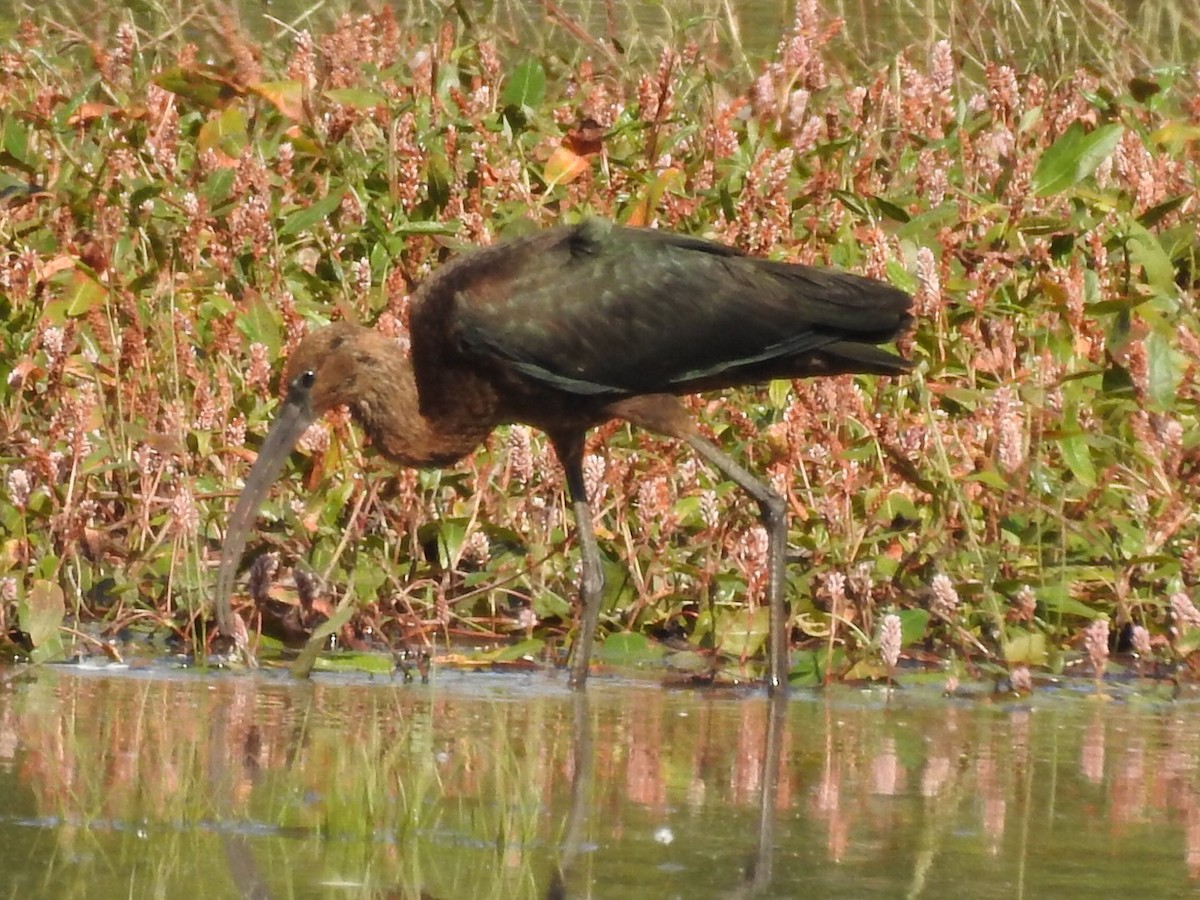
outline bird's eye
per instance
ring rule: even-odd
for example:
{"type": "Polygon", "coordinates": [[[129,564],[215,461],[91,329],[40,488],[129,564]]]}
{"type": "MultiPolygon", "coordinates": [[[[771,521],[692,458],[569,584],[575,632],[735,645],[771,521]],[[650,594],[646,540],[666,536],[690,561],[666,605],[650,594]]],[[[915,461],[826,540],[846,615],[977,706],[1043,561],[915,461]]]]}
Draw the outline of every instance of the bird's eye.
{"type": "Polygon", "coordinates": [[[306,370],[299,375],[297,379],[299,386],[306,390],[312,387],[315,380],[315,372],[312,370],[306,370]]]}

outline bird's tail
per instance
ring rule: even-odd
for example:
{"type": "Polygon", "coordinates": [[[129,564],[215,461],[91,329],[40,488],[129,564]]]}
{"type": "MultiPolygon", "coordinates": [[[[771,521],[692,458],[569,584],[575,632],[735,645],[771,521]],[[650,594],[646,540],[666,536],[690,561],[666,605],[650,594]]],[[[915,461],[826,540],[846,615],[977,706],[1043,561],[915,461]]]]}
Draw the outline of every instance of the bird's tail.
{"type": "MultiPolygon", "coordinates": [[[[896,375],[905,373],[913,367],[912,362],[872,344],[864,343],[854,340],[833,342],[821,348],[821,355],[826,358],[831,371],[841,372],[886,375],[896,375]]],[[[907,328],[902,328],[897,330],[901,334],[907,328]]]]}

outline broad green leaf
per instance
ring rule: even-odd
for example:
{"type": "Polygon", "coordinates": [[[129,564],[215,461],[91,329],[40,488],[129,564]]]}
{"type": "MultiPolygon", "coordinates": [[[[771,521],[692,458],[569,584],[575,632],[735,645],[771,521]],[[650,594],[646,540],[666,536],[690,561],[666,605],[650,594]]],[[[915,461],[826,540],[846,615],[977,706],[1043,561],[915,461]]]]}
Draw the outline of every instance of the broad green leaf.
{"type": "Polygon", "coordinates": [[[1006,662],[1011,665],[1021,664],[1035,666],[1044,665],[1047,657],[1046,639],[1044,634],[1037,632],[1025,632],[1012,635],[1003,642],[1002,649],[1006,662]]]}
{"type": "Polygon", "coordinates": [[[1166,412],[1174,407],[1178,389],[1187,367],[1187,359],[1172,346],[1168,338],[1161,331],[1154,330],[1145,338],[1145,349],[1147,353],[1149,397],[1153,409],[1158,412],[1166,412]]]}
{"type": "Polygon", "coordinates": [[[880,506],[876,516],[876,521],[888,522],[898,517],[915,522],[920,518],[920,513],[912,498],[901,492],[897,491],[888,495],[887,499],[880,506]]]}
{"type": "Polygon", "coordinates": [[[512,662],[525,659],[540,659],[545,647],[545,640],[538,638],[530,638],[511,645],[504,646],[488,653],[482,654],[480,658],[498,662],[512,662]]]}
{"type": "Polygon", "coordinates": [[[215,209],[227,200],[231,192],[235,175],[234,169],[230,167],[217,167],[210,173],[202,188],[203,195],[211,207],[215,209]]]}
{"type": "Polygon", "coordinates": [[[63,298],[66,302],[66,315],[72,317],[77,317],[85,315],[89,312],[102,306],[106,296],[106,291],[103,285],[85,272],[76,270],[72,275],[65,289],[63,298]]]}
{"type": "Polygon", "coordinates": [[[211,117],[201,128],[197,140],[198,150],[217,150],[231,157],[237,158],[249,142],[246,114],[240,106],[228,106],[219,113],[211,117]]]}
{"type": "Polygon", "coordinates": [[[879,215],[883,217],[902,224],[908,222],[911,217],[905,209],[881,196],[875,196],[870,198],[870,202],[876,209],[879,215]]]}
{"type": "Polygon", "coordinates": [[[210,108],[220,108],[244,93],[243,89],[214,68],[202,67],[193,68],[185,67],[177,67],[160,72],[152,79],[154,83],[166,90],[188,99],[202,106],[210,108]]]}
{"type": "Polygon", "coordinates": [[[363,672],[387,675],[395,670],[395,662],[389,653],[348,651],[318,658],[315,662],[314,669],[319,671],[340,672],[363,672]]]}
{"type": "Polygon", "coordinates": [[[923,609],[906,609],[898,612],[897,614],[901,621],[902,646],[907,646],[922,640],[925,636],[930,615],[930,611],[923,609]]]}
{"type": "Polygon", "coordinates": [[[329,99],[344,106],[357,109],[372,109],[383,106],[387,106],[389,100],[382,94],[360,88],[341,88],[326,91],[325,96],[329,99]]]}
{"type": "Polygon", "coordinates": [[[632,632],[620,632],[608,636],[596,652],[596,658],[611,665],[634,666],[661,662],[666,652],[661,645],[652,642],[643,634],[632,632]]]}
{"type": "Polygon", "coordinates": [[[390,233],[394,235],[453,235],[458,231],[454,224],[432,221],[410,221],[395,224],[391,226],[390,233]]]}
{"type": "Polygon", "coordinates": [[[361,598],[363,603],[369,603],[374,601],[383,585],[387,582],[389,575],[388,569],[384,566],[378,565],[365,565],[355,567],[351,576],[355,594],[361,598]]]}
{"type": "Polygon", "coordinates": [[[5,160],[9,164],[15,164],[28,173],[32,173],[36,169],[28,163],[28,131],[20,121],[10,117],[5,117],[1,125],[3,138],[0,145],[11,161],[5,160]]]}
{"type": "Polygon", "coordinates": [[[1098,167],[1114,150],[1124,131],[1124,126],[1118,123],[1104,125],[1086,133],[1082,125],[1076,121],[1044,152],[1035,170],[1032,181],[1033,189],[1038,196],[1049,196],[1060,192],[1078,183],[1093,173],[1098,167]]]}
{"type": "Polygon", "coordinates": [[[1089,620],[1096,618],[1102,614],[1070,596],[1068,585],[1048,586],[1039,590],[1038,599],[1048,613],[1076,616],[1089,620]]]}
{"type": "Polygon", "coordinates": [[[275,308],[264,298],[260,295],[247,304],[245,311],[237,320],[238,328],[250,342],[263,344],[268,350],[271,357],[276,357],[280,352],[282,345],[282,331],[275,308]]]}
{"type": "Polygon", "coordinates": [[[824,651],[816,651],[808,650],[793,653],[791,659],[792,663],[789,674],[788,680],[791,685],[799,687],[815,687],[820,685],[822,681],[821,665],[824,651]]]}
{"type": "Polygon", "coordinates": [[[764,606],[751,611],[747,609],[731,609],[718,614],[715,625],[716,644],[722,652],[736,657],[756,655],[763,646],[769,632],[769,610],[764,606]]]}
{"type": "Polygon", "coordinates": [[[1200,141],[1200,125],[1192,124],[1179,121],[1167,123],[1150,134],[1148,138],[1149,142],[1166,147],[1172,155],[1179,153],[1185,144],[1200,141]]]}
{"type": "Polygon", "coordinates": [[[1181,657],[1186,657],[1200,648],[1200,628],[1186,628],[1176,640],[1175,647],[1176,654],[1181,657]]]}
{"type": "Polygon", "coordinates": [[[988,465],[987,467],[978,472],[972,474],[965,477],[963,481],[980,483],[1001,491],[1010,489],[1012,485],[1009,479],[996,469],[994,466],[988,465]]]}
{"type": "Polygon", "coordinates": [[[307,206],[289,214],[277,232],[280,238],[289,236],[306,231],[317,223],[326,219],[339,207],[344,196],[344,191],[337,191],[331,193],[307,206]]]}
{"type": "Polygon", "coordinates": [[[787,404],[792,385],[790,381],[786,379],[773,379],[768,386],[768,398],[772,407],[777,410],[784,410],[787,404]]]}
{"type": "Polygon", "coordinates": [[[540,105],[545,95],[546,79],[544,69],[538,60],[528,60],[515,68],[505,85],[501,98],[503,105],[520,107],[535,108],[540,105]]]}
{"type": "Polygon", "coordinates": [[[858,661],[844,674],[843,678],[845,682],[868,681],[879,681],[885,679],[889,673],[882,662],[874,658],[866,658],[858,661]]]}
{"type": "Polygon", "coordinates": [[[65,614],[65,603],[63,590],[58,584],[44,580],[36,580],[18,610],[18,619],[21,630],[28,634],[34,649],[31,655],[34,662],[43,662],[63,658],[64,650],[59,630],[65,614]]]}
{"type": "Polygon", "coordinates": [[[1022,116],[1017,127],[1017,133],[1023,133],[1027,132],[1034,126],[1041,122],[1044,116],[1044,112],[1043,107],[1039,105],[1027,110],[1022,116]]]}
{"type": "Polygon", "coordinates": [[[603,555],[602,560],[605,587],[602,608],[606,613],[611,613],[628,608],[636,599],[636,592],[628,571],[622,562],[603,555]]]}
{"type": "Polygon", "coordinates": [[[544,590],[537,593],[532,602],[532,609],[539,618],[557,617],[565,619],[572,615],[572,605],[570,601],[559,594],[544,590]]]}
{"type": "Polygon", "coordinates": [[[1145,274],[1147,284],[1165,296],[1174,297],[1177,292],[1175,281],[1175,270],[1170,258],[1156,237],[1144,227],[1136,223],[1129,223],[1129,237],[1128,246],[1131,258],[1137,264],[1141,266],[1145,274]]]}
{"type": "Polygon", "coordinates": [[[1146,228],[1152,228],[1170,213],[1174,211],[1191,199],[1191,193],[1181,193],[1151,207],[1137,217],[1137,223],[1146,228]]]}
{"type": "Polygon", "coordinates": [[[890,283],[906,291],[915,292],[918,287],[918,282],[905,266],[895,260],[889,260],[886,264],[886,273],[890,283]]]}
{"type": "Polygon", "coordinates": [[[1058,444],[1064,460],[1076,479],[1084,486],[1090,488],[1096,485],[1096,471],[1091,456],[1091,452],[1087,435],[1078,430],[1078,425],[1072,422],[1070,426],[1072,433],[1059,439],[1058,444]]]}

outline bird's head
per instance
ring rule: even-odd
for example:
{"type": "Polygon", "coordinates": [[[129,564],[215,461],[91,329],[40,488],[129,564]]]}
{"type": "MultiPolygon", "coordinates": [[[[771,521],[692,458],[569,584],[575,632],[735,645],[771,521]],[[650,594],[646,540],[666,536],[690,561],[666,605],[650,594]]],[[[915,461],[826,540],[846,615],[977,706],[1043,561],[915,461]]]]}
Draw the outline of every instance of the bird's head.
{"type": "Polygon", "coordinates": [[[281,388],[286,394],[278,417],[284,417],[288,407],[295,407],[307,419],[306,426],[329,410],[357,400],[360,376],[370,368],[368,357],[374,344],[384,339],[378,333],[353,323],[339,322],[308,334],[291,353],[283,373],[281,388]]]}

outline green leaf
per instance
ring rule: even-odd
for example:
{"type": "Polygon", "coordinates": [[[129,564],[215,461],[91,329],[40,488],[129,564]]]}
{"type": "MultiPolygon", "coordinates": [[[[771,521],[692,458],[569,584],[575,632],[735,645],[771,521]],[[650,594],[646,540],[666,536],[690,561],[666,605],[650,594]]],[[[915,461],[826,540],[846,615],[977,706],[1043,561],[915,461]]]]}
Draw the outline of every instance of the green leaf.
{"type": "Polygon", "coordinates": [[[1080,431],[1077,423],[1073,421],[1068,424],[1072,433],[1059,438],[1058,443],[1064,461],[1076,479],[1084,486],[1090,488],[1095,486],[1097,482],[1095,467],[1091,457],[1091,453],[1087,435],[1080,431]]]}
{"type": "Polygon", "coordinates": [[[211,172],[201,189],[203,195],[208,202],[211,208],[215,209],[227,200],[231,192],[235,175],[234,169],[226,167],[219,167],[211,172]]]}
{"type": "Polygon", "coordinates": [[[1179,657],[1184,658],[1188,656],[1200,647],[1200,628],[1185,628],[1182,633],[1177,639],[1175,645],[1175,650],[1179,657]]]}
{"type": "Polygon", "coordinates": [[[908,609],[897,612],[901,622],[901,646],[907,646],[922,640],[925,636],[930,614],[929,610],[921,609],[908,609]]]}
{"type": "Polygon", "coordinates": [[[32,173],[37,170],[28,160],[28,134],[26,128],[16,119],[6,117],[2,123],[2,139],[0,145],[4,158],[0,161],[17,166],[27,173],[32,173]]]}
{"type": "Polygon", "coordinates": [[[200,66],[196,67],[177,67],[159,72],[151,81],[166,90],[208,108],[220,108],[244,93],[243,89],[215,67],[200,66]]]}
{"type": "Polygon", "coordinates": [[[822,655],[823,651],[804,650],[792,654],[792,663],[788,678],[789,684],[799,687],[816,687],[821,685],[823,679],[821,669],[822,655]]]}
{"type": "Polygon", "coordinates": [[[1038,600],[1044,607],[1047,613],[1075,616],[1089,620],[1099,617],[1102,613],[1071,597],[1069,593],[1070,587],[1069,582],[1055,585],[1046,585],[1038,590],[1038,600]]]}
{"type": "Polygon", "coordinates": [[[570,601],[559,594],[544,590],[539,592],[534,596],[531,606],[535,614],[540,618],[557,617],[567,619],[572,613],[572,605],[570,601]]]}
{"type": "Polygon", "coordinates": [[[237,320],[238,328],[250,342],[263,344],[268,350],[271,357],[277,357],[282,347],[282,331],[275,308],[260,295],[247,305],[244,313],[237,320]]]}
{"type": "Polygon", "coordinates": [[[752,656],[759,652],[767,637],[769,629],[769,610],[764,606],[751,611],[746,609],[730,609],[718,614],[715,623],[716,644],[722,652],[734,656],[752,656]]]}
{"type": "Polygon", "coordinates": [[[360,88],[340,88],[328,90],[324,93],[327,98],[344,106],[357,109],[373,109],[377,107],[385,107],[389,104],[387,97],[379,93],[360,88]]]}
{"type": "Polygon", "coordinates": [[[1168,297],[1174,297],[1177,293],[1175,281],[1175,270],[1170,258],[1155,235],[1137,223],[1129,223],[1129,237],[1127,245],[1133,262],[1142,267],[1145,277],[1146,283],[1160,293],[1168,297]]]}
{"type": "Polygon", "coordinates": [[[1172,347],[1168,338],[1158,330],[1152,332],[1145,338],[1145,349],[1147,353],[1149,398],[1152,409],[1157,412],[1166,412],[1174,407],[1178,389],[1187,366],[1187,359],[1172,347]]]}
{"type": "Polygon", "coordinates": [[[916,505],[911,498],[902,492],[897,491],[890,494],[880,506],[876,516],[876,521],[888,522],[898,517],[912,521],[920,520],[920,513],[916,505]]]}
{"type": "Polygon", "coordinates": [[[209,150],[219,150],[231,157],[237,157],[249,142],[246,113],[238,106],[228,106],[218,114],[213,116],[201,127],[197,140],[197,146],[200,151],[209,150]]]}
{"type": "Polygon", "coordinates": [[[503,105],[510,106],[535,108],[540,105],[545,95],[546,77],[541,63],[536,60],[528,60],[516,67],[506,83],[501,98],[503,105]]]}
{"type": "Polygon", "coordinates": [[[106,295],[106,289],[102,284],[83,271],[75,271],[64,291],[63,298],[66,302],[66,315],[70,317],[77,317],[85,315],[92,310],[99,308],[103,305],[106,295]]]}
{"type": "Polygon", "coordinates": [[[1013,635],[1003,642],[1002,649],[1006,662],[1010,665],[1016,665],[1021,664],[1035,666],[1040,666],[1045,664],[1047,657],[1046,636],[1039,632],[1022,632],[1013,635]]]}
{"type": "Polygon", "coordinates": [[[602,556],[602,561],[605,587],[602,608],[606,613],[613,613],[628,608],[636,601],[636,593],[632,580],[626,567],[621,561],[602,556]]]}
{"type": "Polygon", "coordinates": [[[1176,210],[1191,198],[1191,194],[1183,193],[1174,196],[1148,209],[1137,218],[1137,223],[1146,228],[1154,227],[1165,217],[1176,210]]]}
{"type": "Polygon", "coordinates": [[[480,654],[479,658],[496,662],[514,662],[526,659],[537,660],[543,656],[545,641],[540,638],[531,638],[509,645],[503,646],[491,652],[480,654]]]}
{"type": "Polygon", "coordinates": [[[1114,150],[1124,131],[1124,127],[1119,122],[1101,126],[1088,133],[1079,122],[1075,122],[1043,154],[1033,175],[1032,186],[1037,196],[1051,196],[1075,185],[1092,174],[1098,167],[1114,150]]]}
{"type": "Polygon", "coordinates": [[[64,592],[58,584],[44,580],[36,580],[18,609],[18,619],[21,630],[28,634],[34,649],[31,655],[35,663],[64,658],[64,650],[59,630],[65,614],[64,592]]]}
{"type": "Polygon", "coordinates": [[[389,573],[386,567],[378,565],[357,566],[352,573],[353,588],[356,595],[360,597],[364,603],[369,603],[375,600],[380,590],[389,578],[389,573]]]}
{"type": "Polygon", "coordinates": [[[792,386],[790,381],[785,379],[773,379],[768,386],[768,398],[772,407],[777,410],[783,410],[787,407],[788,399],[792,386]]]}
{"type": "Polygon", "coordinates": [[[306,207],[294,212],[287,217],[277,232],[280,238],[306,231],[319,222],[329,217],[340,205],[344,196],[345,191],[337,191],[329,194],[306,207]]]}
{"type": "Polygon", "coordinates": [[[643,634],[631,632],[620,632],[608,636],[596,653],[598,659],[611,665],[630,666],[659,663],[665,655],[665,649],[660,645],[652,642],[643,634]]]}
{"type": "Polygon", "coordinates": [[[395,668],[395,662],[390,654],[375,652],[347,651],[331,656],[321,657],[316,660],[313,668],[318,671],[337,672],[363,672],[386,675],[391,674],[395,668]]]}
{"type": "Polygon", "coordinates": [[[394,223],[389,230],[392,235],[454,235],[457,231],[456,224],[432,221],[408,221],[410,222],[394,223]]]}
{"type": "Polygon", "coordinates": [[[1172,121],[1157,129],[1147,137],[1149,142],[1166,147],[1171,155],[1179,154],[1187,144],[1200,140],[1200,125],[1193,124],[1182,121],[1172,121]]]}

